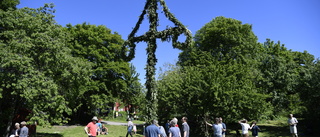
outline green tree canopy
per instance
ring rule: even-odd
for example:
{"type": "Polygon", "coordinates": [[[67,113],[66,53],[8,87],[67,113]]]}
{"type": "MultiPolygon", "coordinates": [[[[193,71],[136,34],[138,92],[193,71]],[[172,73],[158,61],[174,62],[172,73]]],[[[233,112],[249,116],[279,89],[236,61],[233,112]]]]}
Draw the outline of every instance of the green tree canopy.
{"type": "Polygon", "coordinates": [[[248,24],[242,24],[242,22],[234,19],[222,17],[217,17],[208,23],[203,27],[199,30],[197,32],[194,38],[195,40],[195,46],[200,50],[209,52],[220,61],[224,61],[228,62],[232,61],[237,60],[237,62],[244,61],[248,58],[253,58],[252,53],[256,51],[258,47],[257,37],[254,34],[252,30],[252,26],[248,24]]]}
{"type": "MultiPolygon", "coordinates": [[[[11,120],[20,108],[25,108],[31,111],[30,117],[30,121],[36,121],[40,124],[57,123],[66,123],[68,119],[65,115],[70,115],[80,104],[72,103],[82,97],[86,89],[85,86],[88,84],[91,64],[85,60],[71,56],[70,49],[65,45],[69,37],[64,31],[62,27],[56,24],[52,14],[54,12],[53,5],[46,5],[37,9],[25,8],[14,10],[9,10],[5,12],[0,12],[0,61],[0,108],[1,125],[7,127],[11,126],[11,120]]],[[[2,127],[0,129],[6,129],[2,127]]]]}
{"type": "Polygon", "coordinates": [[[0,12],[2,10],[6,11],[10,9],[11,8],[12,9],[16,9],[16,7],[19,3],[20,5],[20,0],[1,0],[0,3],[0,12]]]}
{"type": "Polygon", "coordinates": [[[124,41],[119,34],[110,32],[111,30],[102,25],[97,26],[85,23],[81,24],[74,25],[68,24],[65,30],[71,35],[71,39],[68,43],[68,45],[72,50],[72,56],[80,57],[92,63],[93,63],[91,76],[92,82],[88,88],[89,92],[86,93],[87,98],[83,98],[83,102],[86,102],[86,106],[83,111],[87,111],[86,110],[88,106],[93,113],[97,109],[104,108],[113,107],[115,101],[121,100],[123,102],[127,104],[131,104],[135,95],[140,95],[142,89],[137,85],[138,79],[138,75],[134,74],[135,70],[133,66],[130,67],[130,65],[127,61],[124,56],[127,51],[122,45],[124,41]]]}
{"type": "Polygon", "coordinates": [[[260,64],[258,68],[261,72],[262,79],[257,80],[257,87],[261,89],[261,93],[273,95],[267,100],[273,103],[274,109],[274,114],[277,115],[283,112],[287,113],[287,111],[292,110],[302,110],[300,101],[297,89],[297,85],[299,84],[300,78],[299,72],[301,67],[299,62],[295,53],[288,49],[284,45],[279,42],[276,43],[268,39],[262,46],[262,51],[259,58],[259,62],[260,64]]]}

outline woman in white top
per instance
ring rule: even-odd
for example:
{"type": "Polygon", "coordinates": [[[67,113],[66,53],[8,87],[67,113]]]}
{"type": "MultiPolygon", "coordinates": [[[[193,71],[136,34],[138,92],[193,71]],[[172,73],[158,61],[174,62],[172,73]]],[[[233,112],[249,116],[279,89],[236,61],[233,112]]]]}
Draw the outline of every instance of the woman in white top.
{"type": "Polygon", "coordinates": [[[251,129],[249,124],[248,124],[246,119],[242,119],[244,120],[241,120],[237,123],[241,124],[242,128],[242,133],[243,137],[249,137],[249,133],[248,130],[251,129]]]}

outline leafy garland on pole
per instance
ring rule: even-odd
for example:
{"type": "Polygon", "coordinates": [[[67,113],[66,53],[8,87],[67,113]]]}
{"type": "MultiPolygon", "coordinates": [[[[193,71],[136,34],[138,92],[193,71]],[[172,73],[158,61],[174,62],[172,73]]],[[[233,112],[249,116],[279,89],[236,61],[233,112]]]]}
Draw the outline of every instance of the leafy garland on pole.
{"type": "Polygon", "coordinates": [[[172,40],[172,44],[174,48],[177,48],[182,50],[188,47],[192,42],[192,35],[190,31],[180,22],[176,19],[172,13],[170,13],[168,8],[163,0],[147,0],[146,4],[142,13],[140,16],[138,21],[132,32],[129,34],[128,39],[124,44],[124,48],[130,48],[127,56],[129,61],[130,60],[134,59],[136,44],[134,43],[138,43],[143,41],[148,44],[147,48],[147,52],[148,58],[147,56],[146,77],[146,81],[145,85],[147,89],[147,93],[146,97],[147,101],[146,107],[147,111],[146,121],[148,124],[152,120],[157,118],[157,102],[158,104],[155,76],[155,66],[157,62],[155,53],[157,48],[156,39],[160,39],[163,41],[168,41],[172,40]],[[167,19],[173,22],[175,26],[173,27],[169,27],[166,29],[161,31],[157,31],[157,27],[159,26],[159,22],[157,10],[158,8],[158,1],[163,8],[162,9],[167,19]],[[149,31],[140,36],[135,36],[146,14],[149,19],[149,31]],[[185,42],[179,42],[178,37],[182,34],[184,34],[186,38],[185,42]]]}

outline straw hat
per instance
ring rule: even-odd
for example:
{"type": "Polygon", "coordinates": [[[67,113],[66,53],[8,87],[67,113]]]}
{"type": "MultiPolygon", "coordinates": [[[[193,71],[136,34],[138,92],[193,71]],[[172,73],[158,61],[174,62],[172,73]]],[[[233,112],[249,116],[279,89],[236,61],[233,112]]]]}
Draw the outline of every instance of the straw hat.
{"type": "Polygon", "coordinates": [[[98,119],[95,115],[92,119],[93,120],[98,121],[98,119]]]}

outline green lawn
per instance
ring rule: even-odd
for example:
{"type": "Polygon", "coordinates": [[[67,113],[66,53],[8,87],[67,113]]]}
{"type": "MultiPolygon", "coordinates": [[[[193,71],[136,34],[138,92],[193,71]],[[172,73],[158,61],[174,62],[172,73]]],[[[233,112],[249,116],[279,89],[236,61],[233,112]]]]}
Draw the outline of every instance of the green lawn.
{"type": "MultiPolygon", "coordinates": [[[[87,136],[84,131],[84,126],[54,126],[51,128],[45,128],[38,126],[37,129],[37,137],[87,137],[87,136]]],[[[259,137],[291,137],[289,132],[289,128],[286,124],[285,120],[277,120],[275,121],[266,121],[260,122],[264,124],[262,124],[258,123],[258,125],[262,131],[260,132],[259,133],[259,137]]],[[[106,125],[106,126],[109,130],[109,134],[107,135],[101,135],[100,137],[106,136],[107,137],[125,137],[127,128],[126,126],[122,126],[106,125]]],[[[227,137],[236,137],[236,128],[241,134],[241,130],[239,125],[235,124],[234,128],[230,125],[227,125],[228,133],[227,137]]],[[[302,127],[305,125],[302,120],[301,122],[298,126],[298,130],[299,134],[302,134],[306,129],[302,127]]],[[[143,137],[142,133],[143,129],[142,125],[137,127],[138,132],[137,133],[134,137],[143,137]]],[[[141,123],[136,121],[135,121],[134,124],[141,123]]],[[[314,137],[312,136],[302,136],[305,137],[314,137]]],[[[120,122],[125,123],[125,121],[117,121],[120,122]]],[[[250,133],[249,131],[250,135],[251,137],[251,131],[250,133]]]]}
{"type": "MultiPolygon", "coordinates": [[[[54,126],[51,128],[43,128],[39,126],[37,128],[37,137],[89,137],[85,134],[84,127],[85,126],[54,126]]],[[[102,137],[104,136],[109,137],[125,137],[127,128],[125,127],[127,126],[119,126],[107,125],[107,127],[109,130],[109,134],[107,135],[99,135],[102,137]]],[[[144,137],[140,134],[142,130],[138,128],[138,133],[133,137],[144,137]]]]}

